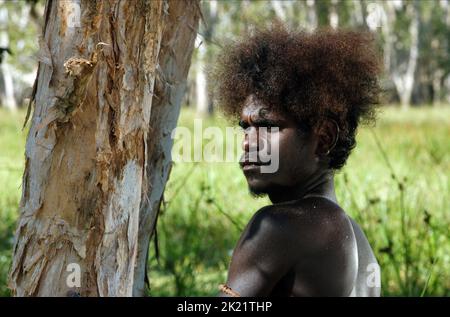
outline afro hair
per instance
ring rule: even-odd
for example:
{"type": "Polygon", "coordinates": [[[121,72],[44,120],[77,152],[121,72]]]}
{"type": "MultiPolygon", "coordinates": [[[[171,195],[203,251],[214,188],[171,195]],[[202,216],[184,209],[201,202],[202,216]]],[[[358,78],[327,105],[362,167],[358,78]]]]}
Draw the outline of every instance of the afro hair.
{"type": "Polygon", "coordinates": [[[270,108],[294,117],[300,128],[306,132],[311,131],[319,121],[325,118],[333,119],[339,125],[339,133],[336,145],[329,154],[329,167],[338,170],[344,165],[351,151],[356,145],[355,136],[359,122],[373,122],[375,118],[375,108],[379,104],[381,60],[374,44],[374,39],[371,33],[346,30],[318,29],[312,33],[290,30],[279,22],[265,28],[255,28],[236,40],[225,44],[210,72],[210,82],[213,83],[211,91],[218,105],[225,114],[234,118],[238,118],[247,97],[252,94],[270,108]]]}

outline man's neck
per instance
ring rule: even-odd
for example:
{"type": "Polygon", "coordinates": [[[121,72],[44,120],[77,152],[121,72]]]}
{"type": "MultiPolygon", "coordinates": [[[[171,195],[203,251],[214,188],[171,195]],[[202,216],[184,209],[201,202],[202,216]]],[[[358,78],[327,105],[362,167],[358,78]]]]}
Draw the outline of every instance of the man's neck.
{"type": "Polygon", "coordinates": [[[337,203],[335,192],[334,183],[334,175],[332,171],[328,170],[316,174],[312,176],[308,182],[304,184],[297,184],[296,186],[279,188],[275,191],[268,193],[269,198],[273,204],[302,199],[311,196],[319,196],[324,197],[333,201],[337,203]]]}

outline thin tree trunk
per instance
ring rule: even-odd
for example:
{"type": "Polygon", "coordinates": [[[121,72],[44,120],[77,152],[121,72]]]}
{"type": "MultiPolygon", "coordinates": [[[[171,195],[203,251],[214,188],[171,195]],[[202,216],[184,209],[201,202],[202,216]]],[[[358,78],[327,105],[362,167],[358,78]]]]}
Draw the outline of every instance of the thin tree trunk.
{"type": "Polygon", "coordinates": [[[10,281],[10,286],[14,294],[20,296],[64,296],[74,294],[85,296],[121,296],[142,295],[148,244],[156,218],[160,199],[170,170],[170,130],[176,123],[200,14],[198,1],[87,1],[63,1],[47,0],[44,22],[44,36],[40,41],[39,68],[35,86],[34,102],[35,106],[26,146],[26,160],[22,186],[22,195],[10,281]],[[80,284],[73,279],[77,266],[81,271],[80,284]]]}
{"type": "Polygon", "coordinates": [[[339,0],[331,0],[331,5],[329,17],[329,25],[334,29],[338,28],[339,24],[339,19],[338,10],[339,0]]]}
{"type": "Polygon", "coordinates": [[[209,103],[207,89],[207,83],[205,71],[206,63],[206,51],[207,53],[206,46],[208,44],[201,40],[201,36],[198,36],[198,51],[196,67],[196,75],[195,80],[196,86],[196,109],[197,113],[203,116],[208,115],[208,110],[209,103]]]}
{"type": "Polygon", "coordinates": [[[352,7],[353,9],[351,15],[351,22],[353,26],[364,27],[365,25],[365,17],[362,0],[353,0],[352,3],[352,7]]]}
{"type": "Polygon", "coordinates": [[[16,111],[17,107],[17,103],[14,94],[14,87],[13,80],[11,74],[11,67],[6,61],[6,55],[5,58],[0,65],[0,80],[3,85],[0,84],[0,105],[12,111],[16,111]]]}
{"type": "MultiPolygon", "coordinates": [[[[447,70],[447,72],[446,73],[442,75],[442,80],[441,78],[439,97],[440,95],[440,102],[444,102],[445,100],[448,104],[450,101],[450,75],[447,70]]],[[[443,18],[448,29],[450,29],[450,4],[448,0],[440,0],[440,4],[443,11],[443,18]]],[[[442,44],[444,48],[447,52],[449,51],[450,41],[447,37],[442,44]]]]}
{"type": "Polygon", "coordinates": [[[400,100],[401,106],[404,110],[410,106],[411,97],[414,84],[414,77],[417,65],[419,50],[419,15],[416,1],[414,1],[408,9],[411,17],[411,21],[409,26],[410,40],[411,42],[409,50],[409,54],[406,62],[400,63],[397,60],[394,38],[394,28],[396,17],[396,15],[393,2],[387,2],[383,3],[383,8],[385,15],[385,19],[382,28],[384,39],[384,60],[385,68],[391,76],[398,95],[400,100]]]}
{"type": "MultiPolygon", "coordinates": [[[[0,105],[14,111],[17,109],[17,104],[14,95],[14,86],[11,71],[11,67],[8,63],[8,52],[4,52],[3,60],[0,65],[0,83],[4,84],[0,86],[0,105]]],[[[8,10],[5,6],[0,9],[0,48],[9,48],[9,37],[7,29],[8,23],[8,10]]],[[[3,5],[4,1],[0,0],[0,5],[3,5]]]]}
{"type": "Polygon", "coordinates": [[[170,22],[165,28],[158,60],[159,70],[155,85],[156,98],[153,98],[150,121],[151,130],[148,136],[147,161],[146,169],[151,190],[141,205],[139,225],[139,233],[138,256],[135,274],[134,296],[143,296],[145,289],[144,278],[146,273],[147,253],[150,239],[155,227],[160,204],[165,186],[169,176],[172,164],[171,153],[173,142],[171,135],[172,130],[176,127],[182,99],[187,89],[187,77],[191,62],[191,58],[199,22],[200,9],[197,0],[188,3],[176,0],[171,0],[168,10],[168,18],[170,22]]]}
{"type": "Polygon", "coordinates": [[[402,108],[405,109],[409,107],[410,105],[413,87],[414,87],[414,77],[417,64],[418,57],[419,51],[419,15],[416,6],[417,5],[414,1],[410,8],[411,12],[411,21],[409,31],[411,38],[411,44],[408,59],[406,71],[401,75],[397,70],[393,74],[393,80],[395,85],[400,96],[400,100],[402,108]]]}
{"type": "Polygon", "coordinates": [[[287,20],[286,19],[286,14],[285,10],[283,6],[283,2],[281,2],[277,0],[271,0],[270,3],[272,7],[275,12],[276,17],[283,21],[287,20]]]}
{"type": "Polygon", "coordinates": [[[306,4],[307,6],[307,29],[310,33],[311,32],[316,29],[318,24],[318,20],[316,11],[316,7],[315,0],[307,0],[306,4]]]}
{"type": "Polygon", "coordinates": [[[214,111],[212,101],[208,93],[208,83],[205,69],[211,58],[207,55],[208,47],[212,42],[217,22],[217,8],[218,4],[216,0],[207,1],[203,11],[203,15],[206,21],[202,36],[198,35],[196,47],[198,47],[197,52],[195,77],[196,109],[198,114],[205,116],[212,115],[213,111],[214,111]]]}
{"type": "Polygon", "coordinates": [[[433,72],[432,77],[433,96],[432,101],[432,106],[436,106],[441,104],[442,88],[442,80],[444,73],[442,69],[438,69],[433,72]]]}

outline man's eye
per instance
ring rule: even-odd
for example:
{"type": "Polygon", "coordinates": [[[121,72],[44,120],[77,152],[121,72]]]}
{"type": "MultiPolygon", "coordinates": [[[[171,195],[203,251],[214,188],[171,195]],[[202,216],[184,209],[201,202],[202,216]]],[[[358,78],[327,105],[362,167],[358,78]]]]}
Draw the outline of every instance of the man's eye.
{"type": "Polygon", "coordinates": [[[239,125],[243,130],[246,130],[249,126],[249,124],[243,121],[241,121],[240,120],[239,125]]]}
{"type": "Polygon", "coordinates": [[[274,124],[266,124],[263,126],[262,127],[267,129],[270,132],[274,130],[274,128],[279,128],[279,126],[274,124]]]}

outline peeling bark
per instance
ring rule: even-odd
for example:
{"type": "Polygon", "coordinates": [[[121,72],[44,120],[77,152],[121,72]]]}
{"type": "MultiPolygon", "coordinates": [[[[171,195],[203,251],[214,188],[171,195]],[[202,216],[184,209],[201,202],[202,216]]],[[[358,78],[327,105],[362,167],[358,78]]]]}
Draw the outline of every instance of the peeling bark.
{"type": "Polygon", "coordinates": [[[26,145],[26,161],[13,261],[10,276],[10,287],[16,296],[66,296],[77,292],[82,296],[124,296],[143,295],[148,243],[157,216],[158,208],[170,169],[172,141],[169,134],[176,124],[200,14],[198,1],[137,0],[133,1],[59,1],[47,0],[44,33],[40,41],[39,66],[33,97],[35,108],[26,145]],[[81,267],[81,287],[70,287],[66,281],[68,276],[67,267],[72,262],[81,267]],[[74,6],[80,10],[79,26],[73,28],[74,6]]]}

